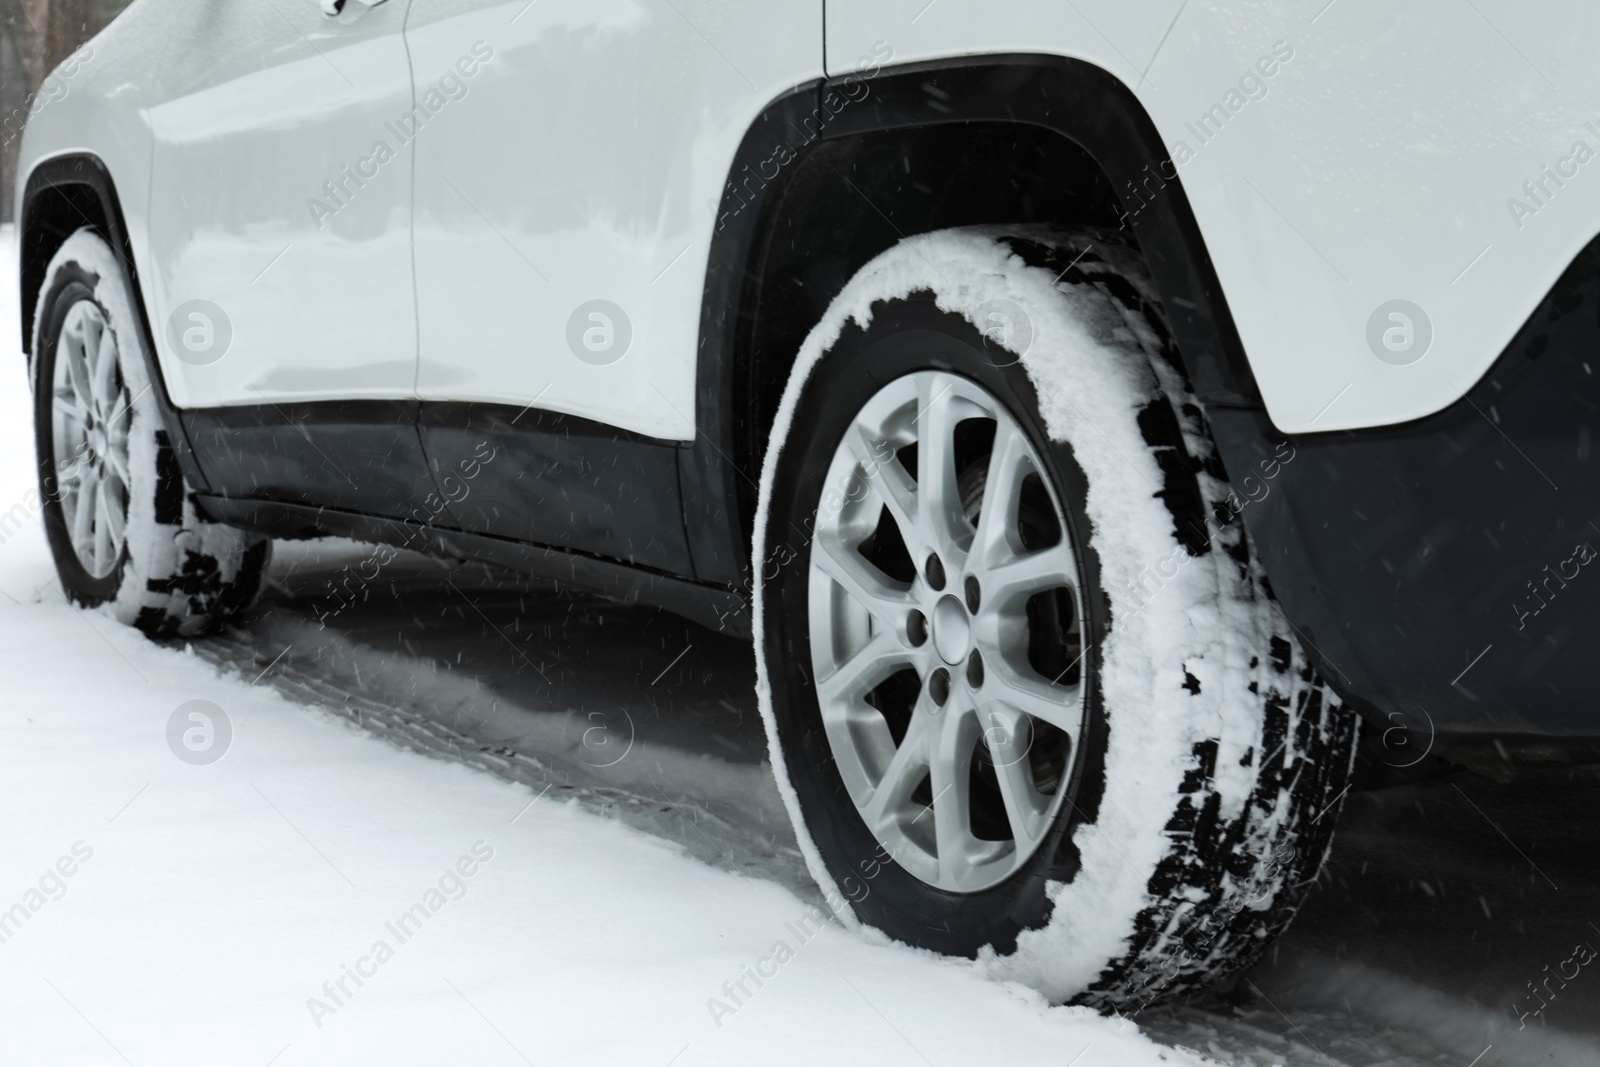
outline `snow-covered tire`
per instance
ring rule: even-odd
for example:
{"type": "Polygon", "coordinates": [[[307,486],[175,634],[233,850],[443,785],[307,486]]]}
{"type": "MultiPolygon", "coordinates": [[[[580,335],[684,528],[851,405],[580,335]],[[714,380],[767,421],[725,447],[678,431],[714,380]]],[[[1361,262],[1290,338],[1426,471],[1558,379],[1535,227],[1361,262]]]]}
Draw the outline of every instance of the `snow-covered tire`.
{"type": "MultiPolygon", "coordinates": [[[[1140,257],[1105,234],[1056,235],[991,227],[918,235],[881,254],[850,281],[803,345],[780,403],[761,476],[754,545],[757,688],[777,778],[809,867],[840,919],[934,951],[977,958],[989,974],[1030,984],[1052,999],[1127,1011],[1175,993],[1210,985],[1252,962],[1286,926],[1321,868],[1352,769],[1356,723],[1314,673],[1271,595],[1238,515],[1247,503],[1230,488],[1198,401],[1189,392],[1140,257]],[[1037,716],[995,732],[927,734],[977,748],[944,781],[967,784],[943,810],[931,773],[908,799],[870,807],[918,717],[1007,706],[984,695],[984,673],[962,684],[953,665],[930,697],[930,677],[966,647],[1006,660],[1005,686],[1034,668],[1011,630],[986,625],[980,598],[964,625],[923,568],[919,552],[937,553],[940,534],[888,562],[878,546],[894,516],[918,514],[919,477],[905,443],[936,432],[931,400],[872,440],[870,406],[906,376],[939,374],[972,396],[978,413],[992,399],[1024,434],[1076,549],[1077,652],[1081,658],[1079,735],[1052,779],[1048,759],[1019,749],[1018,737],[1054,737],[1037,716]],[[1033,809],[1010,805],[1011,872],[993,884],[947,876],[941,811],[958,812],[948,852],[989,826],[964,868],[990,861],[994,803],[980,772],[1000,781],[1008,753],[1022,752],[1048,829],[1022,860],[1033,809]],[[866,663],[870,645],[893,671],[915,670],[908,693],[860,695],[879,675],[863,673],[851,689],[832,672],[866,663]],[[930,641],[929,612],[944,609],[974,644],[930,641]],[[842,543],[867,570],[841,572],[836,549],[842,543]],[[922,610],[922,622],[894,617],[903,607],[922,610]],[[934,830],[907,828],[930,812],[934,830]],[[885,493],[905,494],[891,512],[885,493]]],[[[1253,497],[1294,454],[1286,445],[1274,463],[1237,481],[1253,497]]],[[[954,565],[942,577],[959,600],[963,579],[954,565]]],[[[963,568],[980,553],[970,548],[950,550],[963,568]]],[[[1022,797],[1020,787],[994,785],[994,796],[1022,797]]]]}
{"type": "Polygon", "coordinates": [[[148,350],[132,287],[119,258],[102,238],[85,227],[70,236],[51,259],[35,307],[31,375],[43,521],[65,596],[84,607],[107,605],[116,618],[154,637],[189,636],[211,631],[256,599],[270,554],[270,539],[205,520],[198,512],[165,429],[150,375],[148,350]],[[80,497],[95,504],[80,509],[80,497]]]}

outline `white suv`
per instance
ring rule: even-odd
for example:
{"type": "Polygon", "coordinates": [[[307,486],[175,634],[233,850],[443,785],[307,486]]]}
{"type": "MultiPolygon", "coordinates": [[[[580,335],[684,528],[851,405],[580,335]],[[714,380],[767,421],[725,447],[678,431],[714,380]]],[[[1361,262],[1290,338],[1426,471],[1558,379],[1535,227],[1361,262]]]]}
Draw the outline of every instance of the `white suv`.
{"type": "Polygon", "coordinates": [[[1253,960],[1284,926],[1320,867],[1355,760],[1358,714],[1374,723],[1370,753],[1390,765],[1593,758],[1600,733],[1584,646],[1600,614],[1583,574],[1600,531],[1592,458],[1600,319],[1600,179],[1585,172],[1600,146],[1600,9],[1546,0],[1519,7],[1095,0],[140,0],[53,75],[65,85],[28,125],[19,172],[20,273],[47,527],[65,590],[157,636],[200,633],[253,601],[274,539],[334,534],[509,565],[753,637],[773,764],[809,865],[840,918],[940,952],[979,957],[1055,997],[1123,1008],[1216,980],[1253,960]]]}

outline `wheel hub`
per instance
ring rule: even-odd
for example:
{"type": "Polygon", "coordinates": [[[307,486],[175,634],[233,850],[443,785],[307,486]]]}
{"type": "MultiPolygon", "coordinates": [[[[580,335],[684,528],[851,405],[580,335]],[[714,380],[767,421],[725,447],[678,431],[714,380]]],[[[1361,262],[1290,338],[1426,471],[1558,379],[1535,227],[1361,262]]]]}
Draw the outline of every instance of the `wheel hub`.
{"type": "Polygon", "coordinates": [[[954,595],[945,595],[935,606],[933,614],[933,639],[936,650],[945,663],[953,665],[961,663],[972,649],[972,633],[969,615],[964,605],[954,595]]]}

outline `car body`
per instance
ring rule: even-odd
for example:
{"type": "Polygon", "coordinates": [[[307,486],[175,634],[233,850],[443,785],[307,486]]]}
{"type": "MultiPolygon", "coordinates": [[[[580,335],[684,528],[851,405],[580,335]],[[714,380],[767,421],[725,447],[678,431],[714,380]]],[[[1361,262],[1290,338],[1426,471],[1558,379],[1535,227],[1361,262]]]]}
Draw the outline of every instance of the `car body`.
{"type": "Polygon", "coordinates": [[[352,0],[331,16],[312,0],[139,0],[56,74],[68,88],[30,121],[17,174],[25,346],[44,265],[65,234],[88,222],[124,251],[141,291],[167,428],[199,502],[214,519],[282,537],[333,533],[497,561],[748,633],[750,519],[766,431],[798,344],[855,268],[907,235],[954,225],[1020,221],[1128,228],[1143,250],[1279,600],[1315,662],[1345,697],[1411,748],[1538,758],[1592,750],[1600,735],[1584,634],[1600,623],[1600,588],[1586,589],[1600,529],[1592,466],[1600,296],[1600,80],[1587,54],[1600,14],[1571,3],[1235,5],[1181,0],[933,0],[706,3],[689,0],[352,0]]]}

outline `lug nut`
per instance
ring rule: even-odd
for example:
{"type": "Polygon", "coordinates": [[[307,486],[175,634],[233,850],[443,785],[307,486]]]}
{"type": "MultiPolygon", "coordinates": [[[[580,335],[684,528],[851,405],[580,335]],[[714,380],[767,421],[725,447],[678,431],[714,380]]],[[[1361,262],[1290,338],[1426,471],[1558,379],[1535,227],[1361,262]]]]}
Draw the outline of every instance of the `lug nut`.
{"type": "Polygon", "coordinates": [[[906,627],[907,636],[913,647],[919,647],[925,643],[928,637],[927,622],[925,617],[920,611],[912,610],[907,620],[906,627]]]}
{"type": "Polygon", "coordinates": [[[978,612],[981,600],[981,591],[977,576],[967,575],[964,585],[966,604],[969,612],[974,614],[978,612]]]}
{"type": "Polygon", "coordinates": [[[969,657],[966,670],[968,684],[974,689],[980,688],[984,680],[984,666],[980,650],[974,650],[969,657]]]}
{"type": "Polygon", "coordinates": [[[929,680],[929,691],[936,705],[942,707],[948,699],[950,691],[950,680],[948,671],[943,668],[939,668],[934,671],[929,680]]]}
{"type": "Polygon", "coordinates": [[[944,568],[937,554],[930,554],[925,567],[926,580],[934,590],[942,590],[945,586],[946,580],[944,568]]]}

